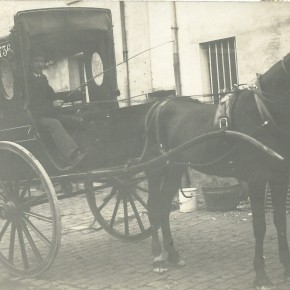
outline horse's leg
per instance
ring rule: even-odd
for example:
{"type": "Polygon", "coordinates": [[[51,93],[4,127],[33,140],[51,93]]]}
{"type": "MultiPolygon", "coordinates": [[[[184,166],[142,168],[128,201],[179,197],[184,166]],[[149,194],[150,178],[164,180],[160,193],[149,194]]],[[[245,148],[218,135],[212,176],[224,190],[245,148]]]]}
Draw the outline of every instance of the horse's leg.
{"type": "Polygon", "coordinates": [[[290,257],[287,236],[286,210],[286,204],[288,188],[289,180],[287,175],[280,175],[278,179],[269,181],[271,189],[271,194],[273,209],[273,216],[274,222],[277,232],[278,237],[279,253],[280,262],[284,267],[285,271],[284,273],[285,281],[289,283],[290,281],[290,257]]]}
{"type": "Polygon", "coordinates": [[[161,190],[162,209],[161,212],[161,227],[163,239],[163,244],[164,248],[168,253],[168,261],[172,264],[176,266],[184,266],[185,262],[181,259],[180,255],[176,249],[173,240],[170,227],[170,223],[169,219],[173,197],[177,192],[180,186],[183,172],[184,172],[184,168],[177,167],[173,168],[169,167],[165,170],[164,179],[161,190]]]}
{"type": "Polygon", "coordinates": [[[272,284],[265,271],[265,265],[263,253],[263,246],[266,229],[265,210],[264,206],[265,192],[265,187],[266,181],[256,181],[248,183],[249,188],[249,192],[252,210],[253,227],[255,239],[255,247],[254,268],[256,273],[256,277],[254,282],[254,286],[258,289],[271,289],[272,284]]]}
{"type": "Polygon", "coordinates": [[[162,273],[168,271],[165,261],[164,257],[162,255],[162,250],[160,242],[159,237],[158,231],[160,227],[160,209],[161,205],[160,200],[160,189],[162,181],[162,175],[160,171],[154,174],[147,173],[148,186],[148,190],[149,194],[147,204],[148,212],[148,216],[152,230],[152,241],[151,248],[154,259],[153,262],[153,271],[157,273],[162,273]]]}

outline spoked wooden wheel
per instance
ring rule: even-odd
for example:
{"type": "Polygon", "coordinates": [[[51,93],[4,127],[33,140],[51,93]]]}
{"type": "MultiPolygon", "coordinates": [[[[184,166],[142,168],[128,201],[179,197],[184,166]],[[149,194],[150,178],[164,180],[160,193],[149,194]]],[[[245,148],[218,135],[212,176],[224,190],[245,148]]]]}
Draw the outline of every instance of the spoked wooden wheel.
{"type": "Polygon", "coordinates": [[[60,246],[61,234],[61,227],[60,214],[57,197],[49,177],[44,169],[35,157],[20,145],[10,142],[0,142],[0,251],[0,261],[13,273],[22,276],[29,277],[36,276],[47,270],[56,256],[60,246]]]}
{"type": "Polygon", "coordinates": [[[95,218],[104,229],[113,236],[125,240],[130,240],[135,241],[145,239],[151,235],[151,230],[149,222],[147,209],[148,187],[147,180],[145,174],[141,173],[131,177],[125,177],[106,179],[97,182],[93,182],[92,180],[86,182],[85,186],[88,203],[95,218]]]}

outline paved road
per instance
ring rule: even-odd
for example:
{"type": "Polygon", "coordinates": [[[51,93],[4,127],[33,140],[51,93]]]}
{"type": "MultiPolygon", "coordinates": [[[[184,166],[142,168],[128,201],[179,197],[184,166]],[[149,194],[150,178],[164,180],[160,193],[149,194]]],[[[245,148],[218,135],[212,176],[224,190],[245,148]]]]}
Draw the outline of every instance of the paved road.
{"type": "MultiPolygon", "coordinates": [[[[61,290],[86,289],[151,289],[238,290],[252,289],[252,282],[254,278],[252,259],[254,251],[254,242],[252,232],[250,210],[221,213],[208,212],[202,204],[197,212],[189,213],[181,213],[177,210],[173,211],[171,215],[172,230],[175,238],[175,244],[188,264],[184,267],[178,269],[170,268],[169,272],[159,276],[151,271],[152,258],[150,252],[150,239],[135,243],[123,242],[112,237],[103,230],[92,231],[87,227],[93,219],[83,196],[60,201],[63,227],[62,245],[59,253],[52,267],[38,279],[31,279],[15,277],[8,274],[4,268],[0,266],[0,290],[29,289],[57,289],[61,290]]],[[[278,262],[276,236],[272,221],[272,215],[269,211],[267,215],[268,229],[265,244],[265,254],[267,262],[267,270],[272,280],[277,286],[277,290],[289,290],[289,286],[282,284],[282,268],[278,262]]]]}

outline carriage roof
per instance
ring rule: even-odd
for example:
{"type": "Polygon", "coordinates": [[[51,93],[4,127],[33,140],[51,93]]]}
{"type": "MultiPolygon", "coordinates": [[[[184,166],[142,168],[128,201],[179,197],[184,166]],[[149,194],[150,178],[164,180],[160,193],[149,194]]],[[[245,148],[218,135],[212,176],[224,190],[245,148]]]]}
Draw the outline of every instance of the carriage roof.
{"type": "Polygon", "coordinates": [[[108,100],[115,104],[110,106],[113,108],[117,108],[116,97],[119,93],[117,86],[117,80],[115,64],[115,57],[111,11],[107,9],[93,8],[51,8],[21,11],[14,16],[14,26],[9,35],[4,37],[0,38],[1,47],[0,54],[0,69],[1,73],[0,86],[0,104],[2,98],[2,109],[7,106],[11,106],[16,107],[15,102],[21,103],[19,107],[23,108],[29,99],[27,88],[27,80],[31,51],[39,49],[43,51],[49,60],[61,59],[79,54],[84,54],[85,67],[86,73],[90,74],[83,81],[94,79],[92,73],[94,73],[92,66],[93,56],[97,53],[102,65],[102,70],[105,71],[103,78],[104,80],[101,85],[92,81],[88,86],[89,94],[93,97],[89,100],[92,102],[108,100]]]}
{"type": "Polygon", "coordinates": [[[23,50],[29,50],[36,46],[41,48],[48,52],[60,53],[66,55],[80,51],[92,47],[94,43],[101,35],[105,35],[112,40],[112,22],[110,10],[94,8],[52,8],[48,9],[43,9],[23,11],[17,13],[15,17],[15,29],[19,31],[20,42],[23,50]]]}
{"type": "Polygon", "coordinates": [[[63,30],[79,31],[88,30],[101,30],[108,31],[112,28],[111,13],[110,9],[90,8],[47,8],[45,9],[41,9],[27,10],[18,12],[15,16],[15,23],[21,22],[26,25],[26,29],[30,34],[31,36],[43,33],[43,31],[50,32],[59,32],[58,30],[61,26],[63,30]]]}

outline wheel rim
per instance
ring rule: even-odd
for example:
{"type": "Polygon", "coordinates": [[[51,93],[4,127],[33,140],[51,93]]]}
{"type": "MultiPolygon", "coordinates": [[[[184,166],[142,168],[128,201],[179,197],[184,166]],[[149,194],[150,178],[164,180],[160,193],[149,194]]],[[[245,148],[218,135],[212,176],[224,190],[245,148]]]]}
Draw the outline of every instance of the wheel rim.
{"type": "Polygon", "coordinates": [[[116,178],[102,182],[104,183],[94,183],[93,189],[94,193],[94,199],[88,202],[96,219],[105,230],[112,235],[120,239],[127,240],[136,241],[144,239],[151,235],[151,230],[148,218],[147,206],[148,188],[147,179],[143,173],[129,178],[116,178]],[[95,205],[90,204],[93,202],[95,205]]]}
{"type": "Polygon", "coordinates": [[[8,142],[0,143],[0,150],[1,160],[3,160],[3,155],[9,156],[9,160],[18,161],[12,163],[15,165],[4,170],[1,167],[0,184],[0,261],[12,272],[18,275],[28,277],[36,276],[47,270],[52,263],[57,254],[60,244],[61,231],[60,220],[60,214],[54,189],[44,169],[34,157],[24,148],[16,144],[8,142]],[[17,174],[12,174],[11,171],[15,172],[20,163],[25,169],[25,175],[29,176],[29,180],[19,179],[17,174]]]}

